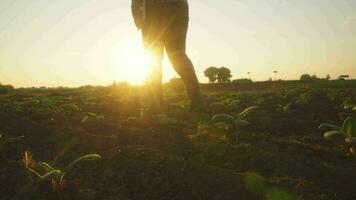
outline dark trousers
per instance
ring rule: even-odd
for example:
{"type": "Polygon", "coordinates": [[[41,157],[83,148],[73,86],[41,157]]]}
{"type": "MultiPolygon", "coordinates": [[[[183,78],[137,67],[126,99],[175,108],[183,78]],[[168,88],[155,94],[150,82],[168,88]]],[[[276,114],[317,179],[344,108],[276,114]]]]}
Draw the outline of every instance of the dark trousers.
{"type": "Polygon", "coordinates": [[[151,87],[151,93],[153,98],[156,103],[161,104],[163,99],[162,90],[162,61],[164,54],[164,49],[165,49],[169,59],[175,70],[181,77],[186,86],[187,92],[192,104],[199,104],[201,100],[201,95],[198,80],[192,63],[186,54],[186,40],[189,17],[189,9],[187,3],[179,2],[173,3],[148,3],[146,9],[146,17],[142,29],[143,40],[145,48],[153,57],[153,62],[151,63],[150,76],[149,82],[151,87]]]}

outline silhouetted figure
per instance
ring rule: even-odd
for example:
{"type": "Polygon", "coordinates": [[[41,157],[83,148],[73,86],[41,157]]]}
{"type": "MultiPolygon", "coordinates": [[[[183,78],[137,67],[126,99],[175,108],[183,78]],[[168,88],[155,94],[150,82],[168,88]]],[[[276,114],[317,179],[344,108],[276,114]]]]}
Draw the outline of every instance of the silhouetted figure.
{"type": "Polygon", "coordinates": [[[143,43],[145,48],[154,58],[151,68],[151,72],[149,82],[152,90],[152,94],[155,104],[159,105],[163,102],[162,87],[162,61],[165,49],[168,56],[177,73],[180,75],[185,84],[188,95],[191,101],[190,109],[194,109],[200,106],[202,102],[202,99],[198,80],[192,63],[186,54],[186,40],[189,18],[189,9],[187,0],[132,0],[132,11],[137,28],[142,30],[143,43]]]}

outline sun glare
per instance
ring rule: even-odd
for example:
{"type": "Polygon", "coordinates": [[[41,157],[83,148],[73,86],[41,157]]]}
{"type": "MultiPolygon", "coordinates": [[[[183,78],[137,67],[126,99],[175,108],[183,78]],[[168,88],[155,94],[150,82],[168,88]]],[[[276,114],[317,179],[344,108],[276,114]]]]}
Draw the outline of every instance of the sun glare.
{"type": "Polygon", "coordinates": [[[117,71],[118,80],[122,80],[130,83],[136,85],[140,85],[144,84],[147,78],[149,69],[148,71],[149,66],[152,61],[151,56],[145,52],[139,38],[128,38],[121,41],[119,45],[114,49],[113,54],[113,63],[116,67],[117,71]]]}

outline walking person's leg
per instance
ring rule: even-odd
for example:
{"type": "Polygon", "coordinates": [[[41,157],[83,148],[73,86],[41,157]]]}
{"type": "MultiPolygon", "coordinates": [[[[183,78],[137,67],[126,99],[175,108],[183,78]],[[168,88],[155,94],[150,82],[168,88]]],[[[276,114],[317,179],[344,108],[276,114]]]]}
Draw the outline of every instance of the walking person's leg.
{"type": "Polygon", "coordinates": [[[170,6],[169,10],[172,14],[172,18],[168,27],[165,39],[165,45],[167,54],[170,60],[176,71],[181,77],[185,84],[188,95],[191,101],[190,109],[194,109],[202,105],[202,98],[198,80],[192,63],[186,53],[186,41],[189,19],[189,9],[187,3],[177,3],[170,6]]]}
{"type": "Polygon", "coordinates": [[[142,31],[142,36],[145,50],[148,55],[152,58],[149,64],[149,76],[147,82],[149,87],[149,91],[153,106],[157,107],[161,106],[163,101],[162,82],[162,61],[164,53],[164,44],[162,35],[160,30],[162,26],[160,12],[159,13],[160,7],[153,5],[148,5],[146,14],[147,14],[146,20],[143,26],[142,31]]]}

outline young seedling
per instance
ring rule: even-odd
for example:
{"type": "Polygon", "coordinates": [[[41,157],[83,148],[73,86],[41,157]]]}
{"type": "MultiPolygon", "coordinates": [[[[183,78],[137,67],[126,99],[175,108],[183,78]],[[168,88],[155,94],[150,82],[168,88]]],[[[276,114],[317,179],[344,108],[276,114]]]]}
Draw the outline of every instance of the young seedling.
{"type": "Polygon", "coordinates": [[[356,118],[356,117],[355,113],[352,112],[356,112],[356,105],[355,103],[351,103],[353,102],[349,99],[346,99],[343,103],[343,108],[344,108],[346,112],[339,113],[344,116],[356,118]]]}
{"type": "Polygon", "coordinates": [[[90,161],[94,161],[102,158],[101,157],[101,156],[97,154],[88,154],[78,158],[73,161],[66,166],[65,168],[61,169],[55,168],[50,165],[50,164],[43,162],[36,162],[32,160],[32,156],[30,152],[26,151],[23,157],[23,162],[26,168],[29,172],[33,174],[37,177],[39,181],[42,181],[51,180],[53,190],[56,190],[58,185],[59,186],[63,187],[63,183],[65,175],[77,164],[81,162],[90,161]],[[45,173],[41,174],[40,171],[45,173]]]}
{"type": "Polygon", "coordinates": [[[100,115],[90,112],[89,112],[82,118],[81,123],[82,124],[83,124],[88,120],[92,118],[95,119],[104,119],[104,115],[100,115]]]}
{"type": "Polygon", "coordinates": [[[218,114],[213,116],[211,120],[213,123],[213,125],[219,128],[225,129],[231,132],[233,136],[236,141],[238,140],[237,128],[238,128],[250,125],[250,124],[251,123],[246,120],[247,115],[258,108],[257,106],[252,106],[239,113],[230,115],[231,114],[218,114]]]}
{"type": "Polygon", "coordinates": [[[276,105],[277,111],[281,111],[286,113],[290,113],[292,103],[289,103],[285,105],[279,104],[276,105]]]}
{"type": "Polygon", "coordinates": [[[355,154],[353,147],[353,146],[356,142],[356,119],[353,117],[348,117],[348,118],[344,120],[342,127],[332,124],[328,123],[324,123],[319,126],[319,129],[325,131],[324,136],[326,139],[335,137],[336,136],[340,135],[345,137],[345,143],[351,154],[355,154]]]}
{"type": "Polygon", "coordinates": [[[343,103],[344,109],[346,110],[350,110],[350,109],[354,111],[356,111],[356,103],[352,102],[350,99],[346,99],[343,103]]]}

